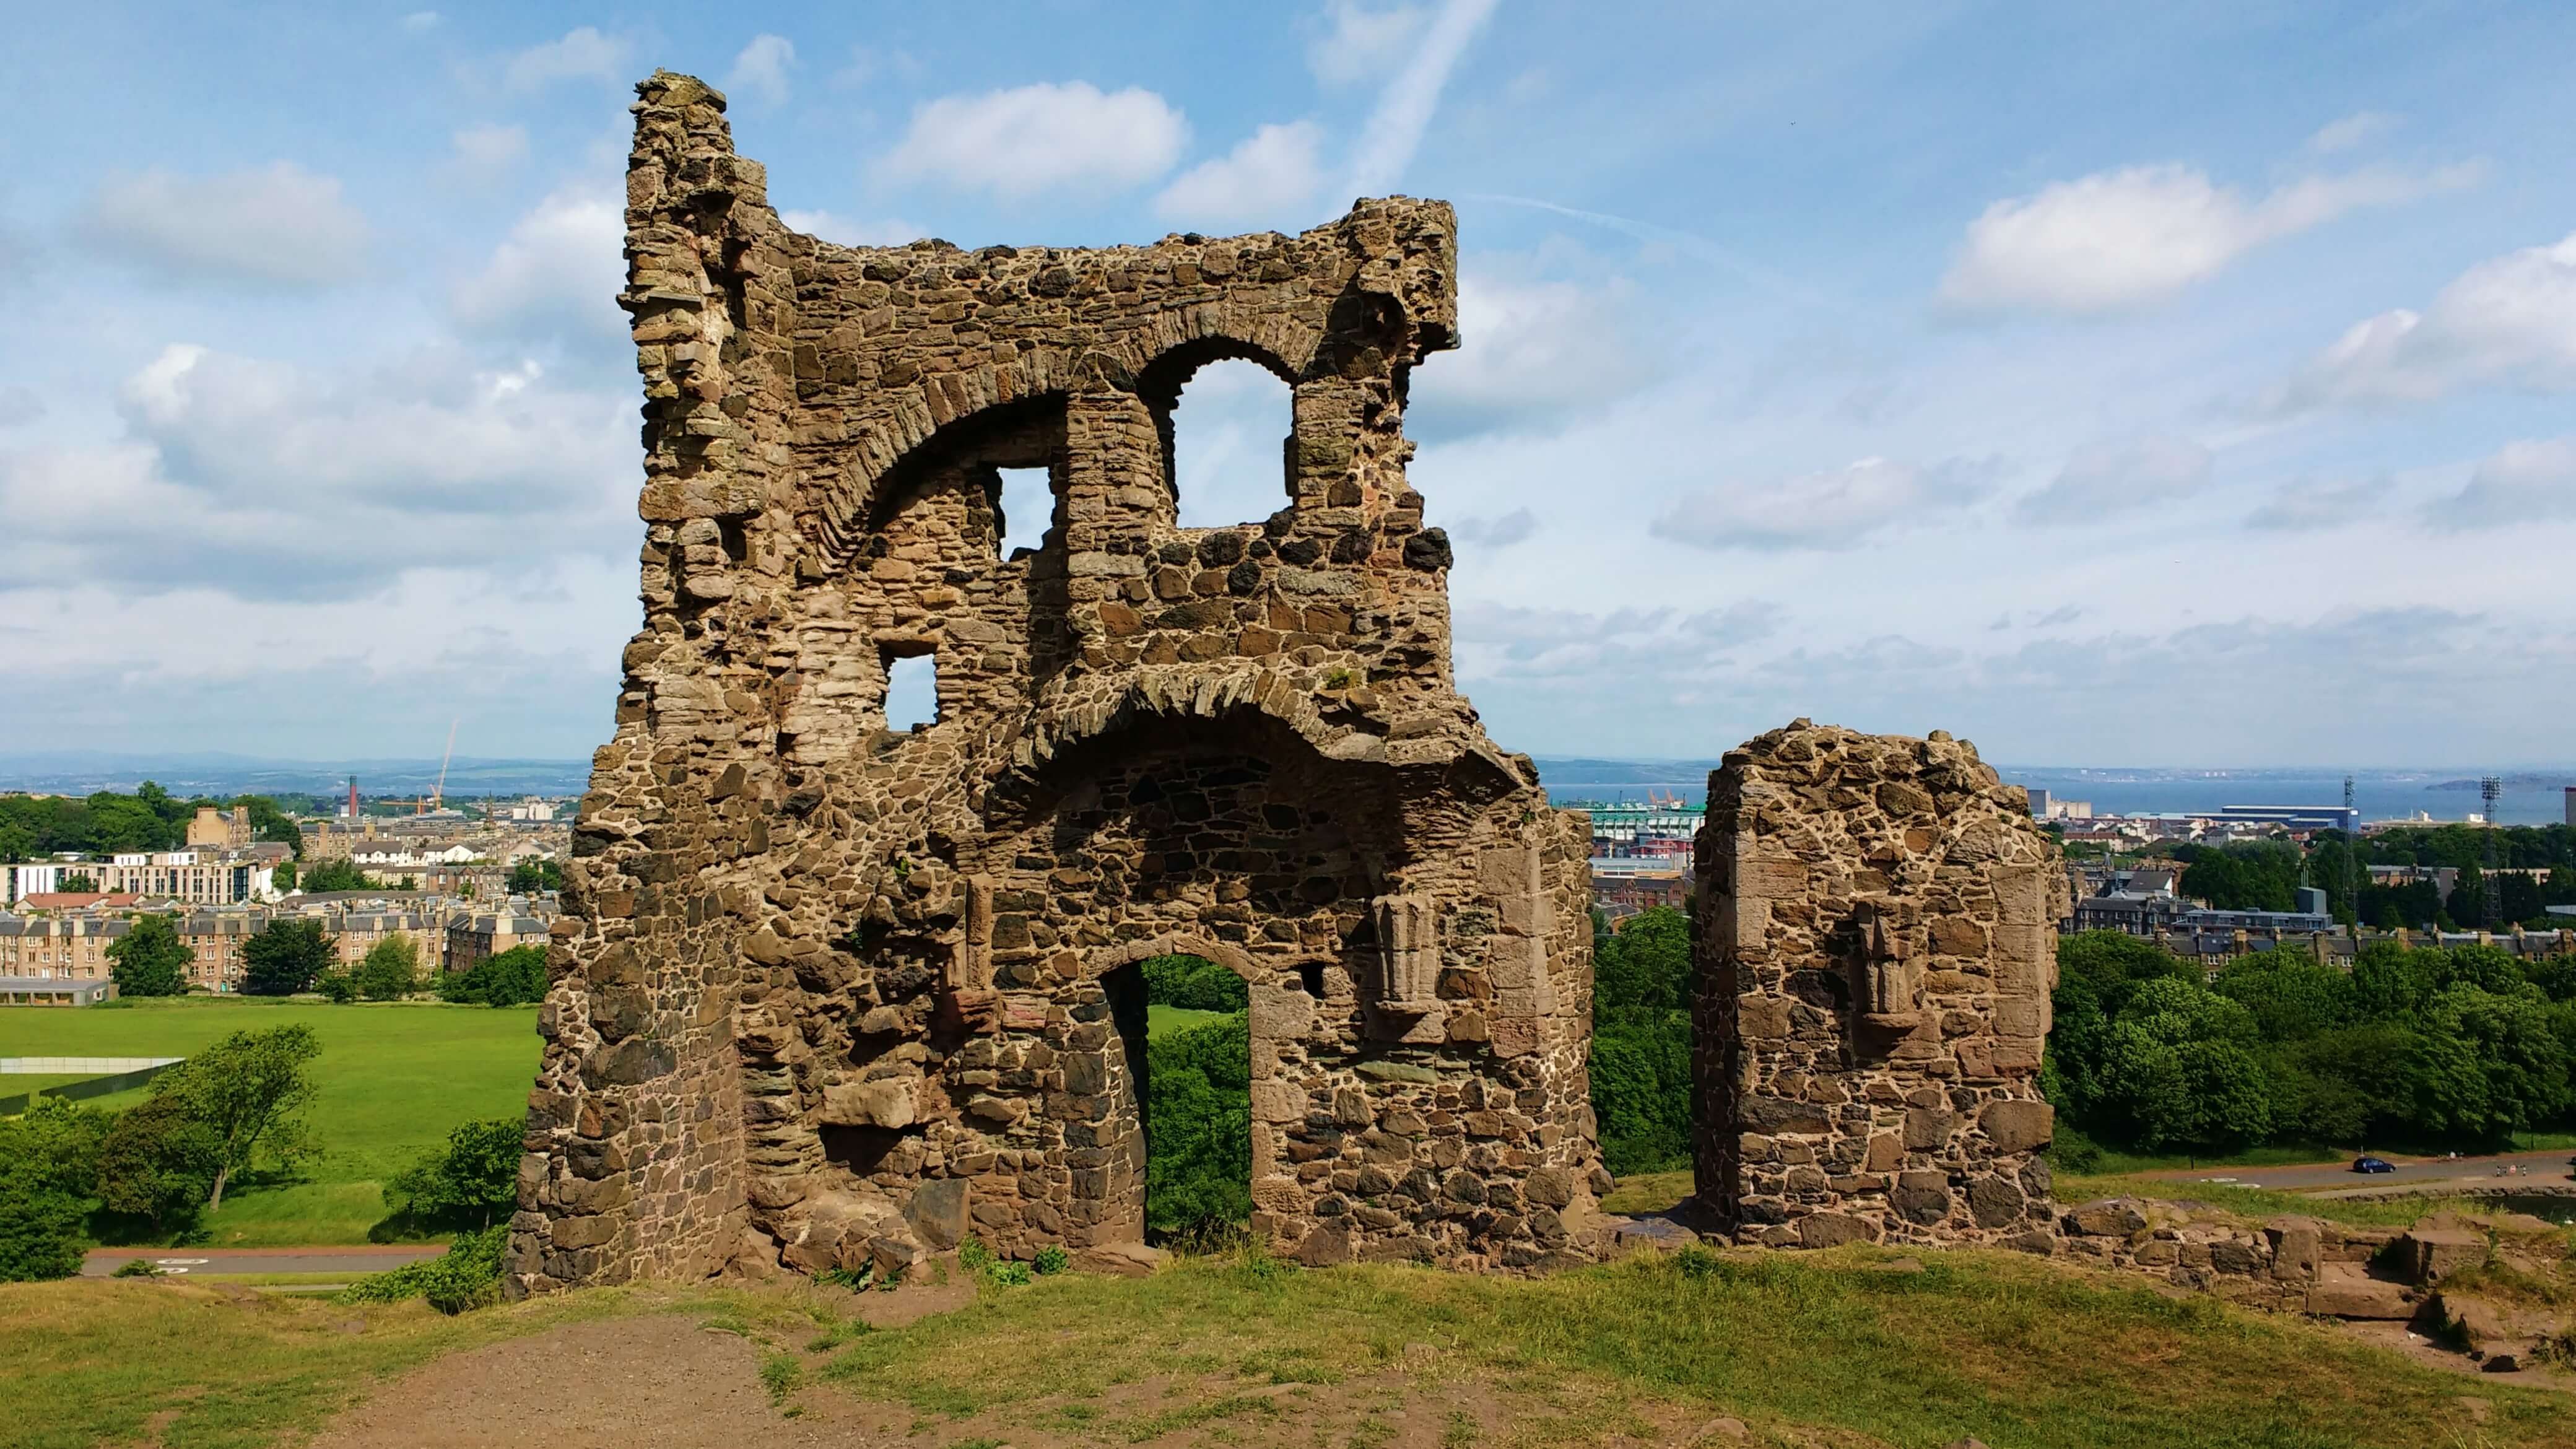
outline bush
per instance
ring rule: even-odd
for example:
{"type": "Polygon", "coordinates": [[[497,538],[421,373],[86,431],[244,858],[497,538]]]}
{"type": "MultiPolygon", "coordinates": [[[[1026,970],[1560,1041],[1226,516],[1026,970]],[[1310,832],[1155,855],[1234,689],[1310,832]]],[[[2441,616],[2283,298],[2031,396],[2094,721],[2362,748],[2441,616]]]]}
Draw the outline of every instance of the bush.
{"type": "Polygon", "coordinates": [[[1591,1094],[1605,1167],[1615,1175],[1665,1171],[1688,1165],[1691,1157],[1692,1089],[1690,1000],[1692,979],[1689,921],[1680,910],[1656,906],[1631,917],[1617,933],[1609,933],[1596,918],[1594,1036],[1591,1063],[1591,1094]]]}
{"type": "Polygon", "coordinates": [[[222,1145],[213,1132],[190,1114],[185,1103],[176,1095],[158,1094],[117,1115],[104,1137],[98,1157],[97,1190],[103,1207],[110,1212],[147,1221],[156,1235],[185,1231],[197,1222],[223,1161],[222,1145]]]}
{"type": "Polygon", "coordinates": [[[479,962],[466,971],[444,974],[435,987],[441,998],[450,1002],[501,1007],[541,1003],[548,988],[546,947],[532,944],[513,947],[479,962]]]}
{"type": "Polygon", "coordinates": [[[359,1279],[337,1296],[341,1302],[397,1302],[420,1297],[442,1313],[455,1314],[498,1301],[503,1259],[507,1244],[508,1226],[502,1225],[458,1236],[442,1256],[359,1279]]]}
{"type": "Polygon", "coordinates": [[[1064,1271],[1070,1266],[1071,1258],[1067,1250],[1058,1245],[1049,1245],[1040,1249],[1033,1258],[1032,1267],[1039,1276],[1051,1276],[1064,1271]]]}
{"type": "Polygon", "coordinates": [[[1185,1235],[1249,1219],[1250,1135],[1248,1017],[1239,1012],[1221,1020],[1149,1041],[1147,1049],[1147,1228],[1161,1235],[1185,1235]]]}
{"type": "Polygon", "coordinates": [[[427,1153],[393,1177],[383,1191],[388,1207],[415,1226],[485,1229],[514,1210],[517,1198],[517,1173],[524,1151],[525,1120],[512,1118],[469,1122],[452,1129],[444,1146],[427,1153]]]}
{"type": "Polygon", "coordinates": [[[18,1118],[0,1120],[0,1282],[33,1281],[74,1276],[79,1272],[85,1245],[84,1226],[93,1205],[99,1151],[110,1121],[106,1113],[41,1096],[30,1110],[18,1118]]]}

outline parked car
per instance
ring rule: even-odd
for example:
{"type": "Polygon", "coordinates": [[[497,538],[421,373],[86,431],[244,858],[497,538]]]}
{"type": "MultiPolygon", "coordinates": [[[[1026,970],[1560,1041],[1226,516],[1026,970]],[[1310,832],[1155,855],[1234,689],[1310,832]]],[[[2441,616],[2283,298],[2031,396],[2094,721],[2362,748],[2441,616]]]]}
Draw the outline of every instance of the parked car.
{"type": "Polygon", "coordinates": [[[2355,1159],[2351,1169],[2354,1173],[2369,1174],[2388,1174],[2396,1171],[2395,1165],[2382,1158],[2364,1155],[2355,1159]]]}

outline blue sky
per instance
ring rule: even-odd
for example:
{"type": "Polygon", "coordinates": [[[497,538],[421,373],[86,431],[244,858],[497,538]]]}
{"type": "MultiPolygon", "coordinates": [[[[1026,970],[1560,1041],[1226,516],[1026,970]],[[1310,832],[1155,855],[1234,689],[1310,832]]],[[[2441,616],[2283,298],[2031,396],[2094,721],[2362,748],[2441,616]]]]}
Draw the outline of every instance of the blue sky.
{"type": "MultiPolygon", "coordinates": [[[[2576,89],[2563,84],[2576,10],[2548,5],[2390,4],[2363,22],[2299,4],[1594,7],[1505,0],[1139,7],[1066,2],[978,7],[964,27],[923,6],[51,6],[16,18],[0,74],[18,105],[0,141],[0,296],[16,326],[1,384],[0,742],[13,749],[225,749],[283,755],[434,754],[453,718],[469,755],[579,755],[607,736],[619,645],[635,626],[636,391],[614,292],[629,87],[657,65],[708,77],[791,222],[840,241],[1095,244],[1324,223],[1363,190],[1451,198],[1461,213],[1463,343],[1414,379],[1415,480],[1456,538],[1457,672],[1499,741],[1543,754],[1705,756],[1796,715],[1909,734],[1946,727],[2007,762],[2207,765],[2567,762],[2576,683],[2576,89]]],[[[1179,417],[1184,520],[1226,522],[1275,509],[1285,389],[1242,364],[1202,372],[1179,417]]]]}

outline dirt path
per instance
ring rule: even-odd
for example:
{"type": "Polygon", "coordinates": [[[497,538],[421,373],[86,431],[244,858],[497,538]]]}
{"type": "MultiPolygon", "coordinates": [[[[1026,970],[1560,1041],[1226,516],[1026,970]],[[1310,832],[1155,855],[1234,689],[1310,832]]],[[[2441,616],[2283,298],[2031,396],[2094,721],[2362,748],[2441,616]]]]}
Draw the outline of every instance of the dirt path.
{"type": "Polygon", "coordinates": [[[482,1449],[541,1444],[551,1449],[737,1449],[750,1443],[778,1449],[875,1444],[824,1417],[783,1418],[759,1379],[760,1349],[739,1335],[704,1329],[695,1316],[664,1314],[573,1325],[439,1359],[389,1384],[334,1422],[314,1441],[315,1449],[482,1449]]]}
{"type": "MultiPolygon", "coordinates": [[[[385,1385],[324,1429],[312,1449],[709,1449],[877,1449],[1006,1445],[1011,1449],[1092,1449],[1103,1444],[1196,1445],[1211,1442],[1364,1445],[1371,1449],[1454,1449],[1465,1444],[1734,1449],[1746,1439],[1736,1422],[1660,1403],[1640,1402],[1605,1414],[1559,1403],[1550,1385],[1415,1376],[1400,1361],[1386,1372],[1324,1384],[1244,1385],[1157,1376],[1070,1401],[1023,1402],[991,1414],[940,1418],[810,1381],[775,1399],[762,1381],[763,1343],[704,1325],[698,1313],[666,1313],[576,1324],[442,1358],[385,1385]]],[[[930,1304],[887,1304],[886,1318],[910,1318],[930,1304]]],[[[1865,1436],[1845,1436],[1854,1449],[1881,1443],[1865,1436]]]]}

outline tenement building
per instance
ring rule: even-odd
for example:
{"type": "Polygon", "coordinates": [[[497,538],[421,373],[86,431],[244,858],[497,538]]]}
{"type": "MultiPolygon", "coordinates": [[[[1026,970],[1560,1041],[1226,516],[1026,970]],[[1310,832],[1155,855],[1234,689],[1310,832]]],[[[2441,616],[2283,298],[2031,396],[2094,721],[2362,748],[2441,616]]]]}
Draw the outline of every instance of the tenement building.
{"type": "Polygon", "coordinates": [[[1372,199],[1317,230],[1108,248],[845,248],[788,230],[766,200],[763,168],[733,153],[720,95],[667,72],[641,85],[627,189],[628,310],[645,386],[644,625],[626,648],[615,741],[599,750],[575,834],[509,1274],[513,1290],[755,1267],[901,1262],[974,1233],[1004,1255],[1134,1244],[1143,1238],[1142,959],[1182,951],[1221,963],[1249,985],[1254,1230],[1309,1263],[1389,1257],[1511,1269],[1573,1259],[1572,1231],[1604,1188],[1585,1087],[1591,983],[1583,818],[1551,809],[1528,760],[1495,747],[1451,681],[1446,537],[1425,525],[1403,426],[1410,369],[1457,343],[1454,216],[1443,203],[1372,199]],[[1275,513],[1228,528],[1177,523],[1172,411],[1196,368],[1235,357],[1266,367],[1294,393],[1275,513]],[[998,468],[1045,469],[1053,496],[1042,543],[1004,558],[998,468]],[[936,721],[887,729],[888,671],[910,659],[936,669],[936,721]]]}

